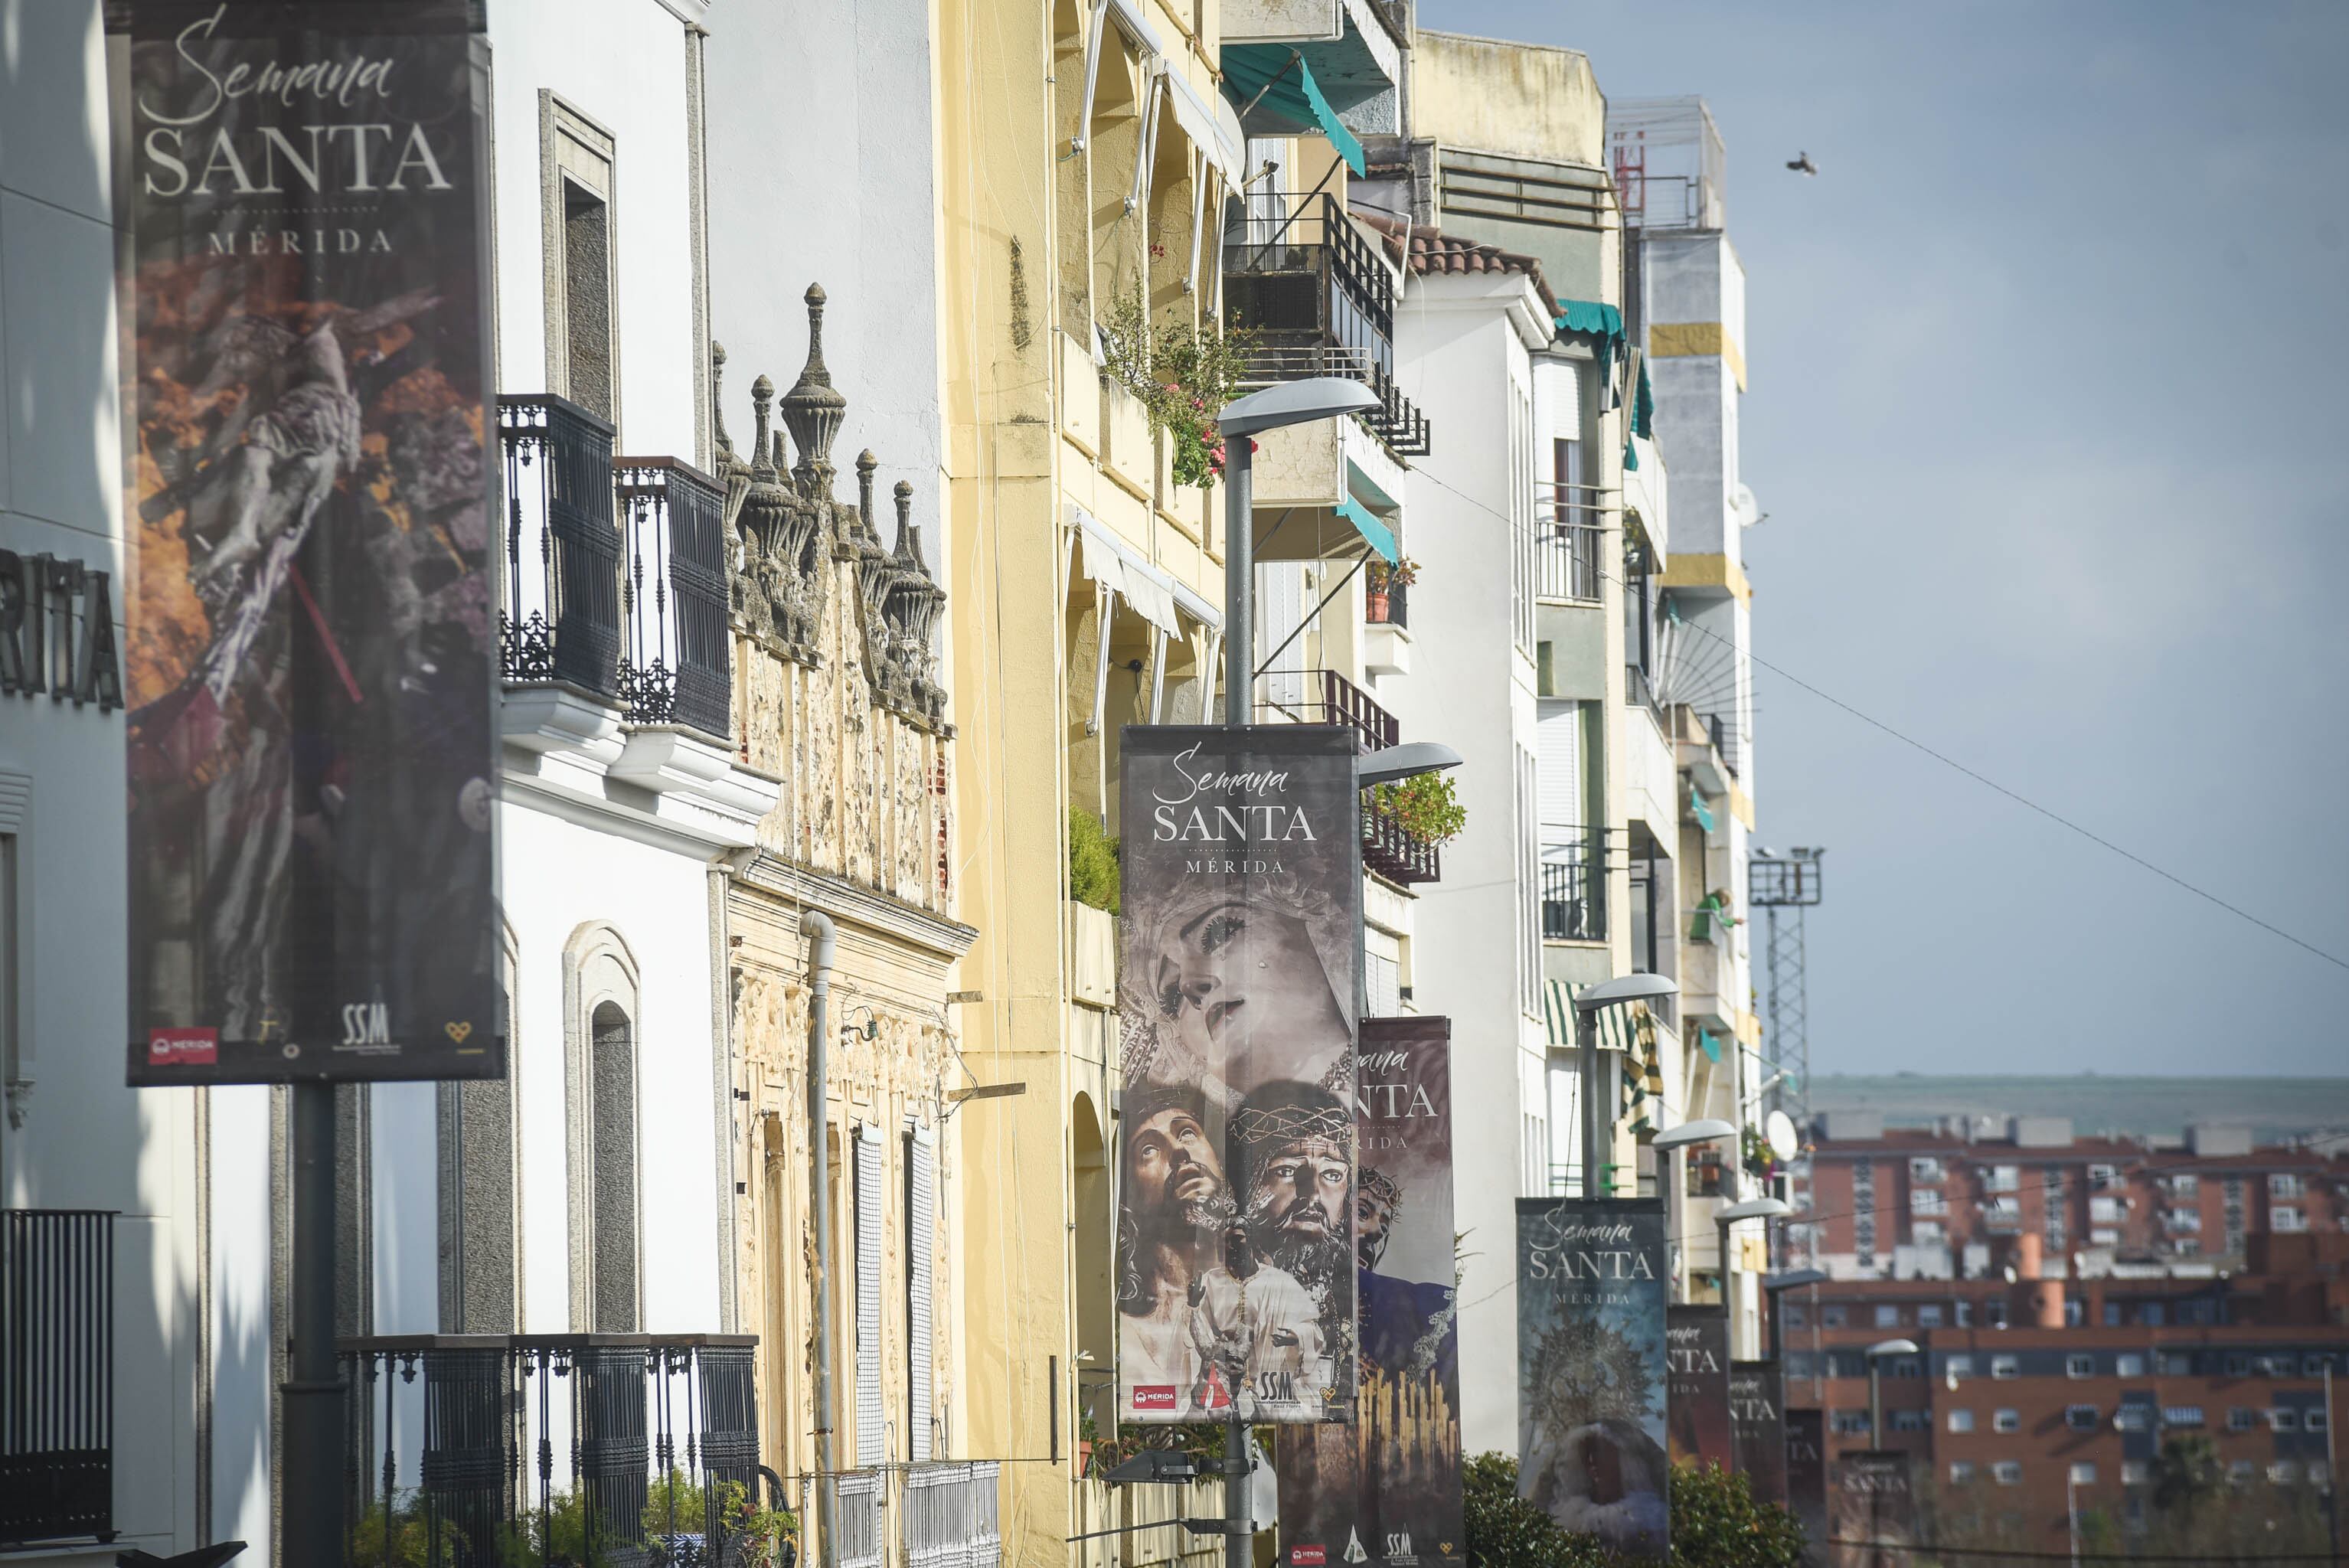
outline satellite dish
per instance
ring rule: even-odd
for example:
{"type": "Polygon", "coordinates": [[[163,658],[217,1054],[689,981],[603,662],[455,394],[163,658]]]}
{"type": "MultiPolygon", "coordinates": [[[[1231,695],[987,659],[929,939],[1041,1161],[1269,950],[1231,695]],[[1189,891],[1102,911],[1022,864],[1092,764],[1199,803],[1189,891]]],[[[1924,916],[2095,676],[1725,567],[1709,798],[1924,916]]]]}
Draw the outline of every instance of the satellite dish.
{"type": "Polygon", "coordinates": [[[1781,1161],[1792,1161],[1800,1150],[1799,1136],[1792,1118],[1782,1109],[1773,1109],[1766,1118],[1764,1132],[1766,1141],[1775,1155],[1781,1161]]]}

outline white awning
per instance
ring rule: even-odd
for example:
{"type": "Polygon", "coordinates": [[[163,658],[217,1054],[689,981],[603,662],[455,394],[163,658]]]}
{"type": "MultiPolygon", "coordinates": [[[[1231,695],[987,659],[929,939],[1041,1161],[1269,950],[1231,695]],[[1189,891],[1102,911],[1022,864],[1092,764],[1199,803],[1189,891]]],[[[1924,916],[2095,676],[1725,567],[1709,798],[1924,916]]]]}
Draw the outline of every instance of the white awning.
{"type": "Polygon", "coordinates": [[[1082,573],[1108,591],[1122,596],[1136,614],[1171,637],[1184,636],[1177,613],[1212,629],[1220,626],[1220,617],[1205,602],[1116,537],[1109,528],[1073,501],[1066,503],[1067,521],[1078,539],[1082,573]]]}
{"type": "Polygon", "coordinates": [[[1164,77],[1176,120],[1192,144],[1219,170],[1227,191],[1236,193],[1246,184],[1245,141],[1236,115],[1218,95],[1216,107],[1210,107],[1170,64],[1164,77]],[[1222,122],[1226,117],[1230,122],[1228,128],[1222,122]]]}

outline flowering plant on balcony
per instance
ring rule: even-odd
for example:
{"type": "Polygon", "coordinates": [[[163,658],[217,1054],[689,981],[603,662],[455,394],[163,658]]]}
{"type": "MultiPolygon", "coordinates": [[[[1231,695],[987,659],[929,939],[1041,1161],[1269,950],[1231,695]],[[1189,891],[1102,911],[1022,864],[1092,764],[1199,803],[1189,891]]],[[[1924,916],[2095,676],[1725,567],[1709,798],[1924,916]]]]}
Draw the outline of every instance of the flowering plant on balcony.
{"type": "Polygon", "coordinates": [[[1386,593],[1395,587],[1408,587],[1415,583],[1420,567],[1414,560],[1406,557],[1391,565],[1380,559],[1373,559],[1366,567],[1366,585],[1369,593],[1386,593]]]}
{"type": "Polygon", "coordinates": [[[1223,476],[1226,461],[1225,442],[1216,422],[1226,404],[1237,395],[1253,335],[1238,329],[1217,331],[1212,324],[1174,323],[1154,332],[1139,289],[1116,304],[1103,327],[1108,373],[1143,403],[1151,422],[1169,441],[1174,481],[1179,486],[1209,488],[1223,476]]]}
{"type": "Polygon", "coordinates": [[[1775,1174],[1777,1164],[1775,1153],[1762,1130],[1749,1124],[1743,1129],[1741,1141],[1744,1167],[1751,1174],[1765,1180],[1775,1174]]]}
{"type": "Polygon", "coordinates": [[[1393,818],[1413,838],[1438,848],[1458,835],[1464,829],[1465,814],[1452,780],[1443,774],[1420,774],[1396,783],[1376,785],[1371,792],[1376,805],[1393,818]]]}

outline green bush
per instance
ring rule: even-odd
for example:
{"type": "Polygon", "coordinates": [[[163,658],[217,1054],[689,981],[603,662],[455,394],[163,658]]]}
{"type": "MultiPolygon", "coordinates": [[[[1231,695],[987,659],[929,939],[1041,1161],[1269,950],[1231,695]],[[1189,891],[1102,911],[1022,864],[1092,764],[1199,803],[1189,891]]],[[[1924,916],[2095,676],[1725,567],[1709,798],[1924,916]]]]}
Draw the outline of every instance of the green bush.
{"type": "Polygon", "coordinates": [[[1070,856],[1069,896],[1076,902],[1115,914],[1121,910],[1119,854],[1117,841],[1108,836],[1100,820],[1080,807],[1071,806],[1069,814],[1071,851],[1070,856]]]}
{"type": "MultiPolygon", "coordinates": [[[[1676,1466],[1672,1473],[1671,1500],[1671,1562],[1692,1568],[1801,1568],[1805,1545],[1803,1529],[1786,1510],[1754,1499],[1746,1477],[1709,1466],[1702,1470],[1676,1466]]],[[[1517,1462],[1503,1453],[1487,1453],[1469,1460],[1463,1473],[1467,1559],[1472,1568],[1627,1568],[1641,1561],[1611,1553],[1591,1537],[1569,1534],[1517,1493],[1517,1462]]]]}
{"type": "Polygon", "coordinates": [[[463,1552],[464,1538],[449,1521],[442,1521],[436,1533],[429,1528],[419,1502],[413,1501],[404,1507],[395,1503],[388,1509],[380,1501],[370,1504],[352,1524],[348,1536],[350,1562],[392,1568],[427,1568],[435,1555],[429,1550],[432,1534],[437,1533],[440,1543],[439,1561],[450,1562],[463,1552]]]}
{"type": "Polygon", "coordinates": [[[1441,847],[1464,829],[1465,812],[1458,799],[1455,787],[1448,775],[1419,774],[1397,783],[1377,785],[1372,792],[1378,804],[1393,815],[1405,830],[1423,841],[1441,847]]]}

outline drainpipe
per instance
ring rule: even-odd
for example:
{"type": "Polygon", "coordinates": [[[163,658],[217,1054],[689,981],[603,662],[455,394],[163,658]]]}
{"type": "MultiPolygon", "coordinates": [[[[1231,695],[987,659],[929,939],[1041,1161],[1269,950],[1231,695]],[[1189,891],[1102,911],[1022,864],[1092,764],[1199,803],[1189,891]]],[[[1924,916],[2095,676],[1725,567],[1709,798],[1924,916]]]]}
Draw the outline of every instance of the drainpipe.
{"type": "Polygon", "coordinates": [[[816,1246],[814,1370],[817,1525],[823,1564],[834,1563],[833,1326],[831,1290],[833,1239],[829,1205],[827,1071],[828,996],[836,944],[834,923],[822,911],[807,910],[801,916],[800,930],[809,942],[810,1029],[807,1088],[810,1137],[811,1218],[816,1246]]]}

